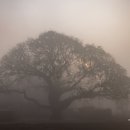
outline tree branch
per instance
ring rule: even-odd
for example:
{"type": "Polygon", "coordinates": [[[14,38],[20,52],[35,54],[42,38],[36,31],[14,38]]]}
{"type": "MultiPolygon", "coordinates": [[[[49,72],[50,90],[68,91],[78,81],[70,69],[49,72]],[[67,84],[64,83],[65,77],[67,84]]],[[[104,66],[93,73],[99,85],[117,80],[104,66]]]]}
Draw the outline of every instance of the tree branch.
{"type": "Polygon", "coordinates": [[[72,97],[67,98],[62,101],[61,100],[60,106],[62,110],[63,108],[63,110],[67,108],[73,101],[78,100],[84,98],[93,98],[97,96],[104,96],[102,93],[93,91],[91,88],[90,90],[86,90],[85,92],[85,90],[82,92],[76,95],[70,96],[72,97]]]}
{"type": "Polygon", "coordinates": [[[71,91],[76,88],[74,87],[76,86],[84,79],[87,74],[85,73],[82,77],[78,78],[80,79],[78,80],[73,84],[69,87],[62,90],[64,91],[61,93],[67,93],[65,92],[71,91]]]}
{"type": "Polygon", "coordinates": [[[40,107],[46,109],[50,109],[51,107],[52,106],[42,104],[35,99],[31,97],[28,96],[25,90],[20,90],[12,89],[8,90],[10,89],[4,91],[0,91],[0,93],[6,93],[4,94],[13,93],[23,94],[24,98],[29,101],[30,101],[40,107]]]}

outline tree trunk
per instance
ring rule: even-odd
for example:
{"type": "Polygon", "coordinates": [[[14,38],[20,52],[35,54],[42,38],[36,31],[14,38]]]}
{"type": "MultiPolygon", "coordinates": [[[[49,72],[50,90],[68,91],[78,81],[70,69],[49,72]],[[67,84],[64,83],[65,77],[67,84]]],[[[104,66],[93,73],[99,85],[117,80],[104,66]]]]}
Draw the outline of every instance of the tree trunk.
{"type": "Polygon", "coordinates": [[[56,87],[51,87],[50,92],[49,90],[49,95],[48,96],[50,97],[48,97],[51,107],[51,115],[50,120],[55,121],[60,121],[62,118],[62,109],[60,107],[60,95],[58,91],[56,91],[58,90],[54,88],[56,87]]]}
{"type": "Polygon", "coordinates": [[[62,120],[62,111],[58,109],[52,109],[52,111],[51,115],[50,120],[54,121],[58,121],[62,120]]]}

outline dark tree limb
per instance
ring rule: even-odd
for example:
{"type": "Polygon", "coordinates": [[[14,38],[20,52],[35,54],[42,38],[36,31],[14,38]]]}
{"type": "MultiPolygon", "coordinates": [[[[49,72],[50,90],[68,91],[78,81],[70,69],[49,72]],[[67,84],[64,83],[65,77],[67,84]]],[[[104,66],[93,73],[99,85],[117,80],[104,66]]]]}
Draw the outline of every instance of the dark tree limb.
{"type": "Polygon", "coordinates": [[[24,90],[20,90],[12,89],[8,90],[10,89],[4,91],[0,91],[0,93],[9,94],[10,93],[14,93],[23,94],[23,97],[27,100],[42,108],[46,109],[50,109],[52,107],[50,105],[46,105],[42,104],[39,102],[38,101],[38,100],[32,97],[28,96],[27,92],[24,90]]]}

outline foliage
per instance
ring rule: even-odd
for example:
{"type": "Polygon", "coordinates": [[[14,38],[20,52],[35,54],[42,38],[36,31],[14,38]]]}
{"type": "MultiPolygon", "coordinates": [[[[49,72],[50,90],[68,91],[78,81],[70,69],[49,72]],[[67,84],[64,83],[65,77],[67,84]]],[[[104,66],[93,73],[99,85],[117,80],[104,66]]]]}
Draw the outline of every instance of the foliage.
{"type": "Polygon", "coordinates": [[[49,31],[42,34],[36,39],[31,39],[23,43],[19,44],[3,57],[1,61],[0,70],[1,88],[6,88],[6,91],[11,91],[11,90],[16,92],[23,93],[25,98],[34,102],[38,104],[43,107],[50,108],[53,114],[53,119],[59,113],[65,109],[75,100],[82,98],[92,98],[98,96],[104,96],[110,98],[126,98],[128,95],[128,83],[129,79],[126,74],[126,70],[116,63],[112,56],[106,52],[99,46],[91,45],[88,44],[84,45],[78,39],[71,37],[53,31],[49,31]],[[21,90],[18,88],[14,90],[11,86],[15,83],[27,78],[29,76],[35,76],[44,81],[43,88],[46,87],[48,94],[49,106],[42,105],[32,97],[28,97],[25,87],[21,90]]]}

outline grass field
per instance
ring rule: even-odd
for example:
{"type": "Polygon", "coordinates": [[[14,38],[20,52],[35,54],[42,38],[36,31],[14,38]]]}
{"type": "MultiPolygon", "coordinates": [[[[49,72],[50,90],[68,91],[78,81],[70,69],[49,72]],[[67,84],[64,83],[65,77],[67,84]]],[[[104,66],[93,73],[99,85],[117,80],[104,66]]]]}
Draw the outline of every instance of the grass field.
{"type": "Polygon", "coordinates": [[[25,130],[130,130],[130,123],[128,122],[109,122],[105,123],[50,123],[34,124],[19,124],[21,123],[15,124],[16,123],[10,124],[0,124],[0,130],[8,129],[9,130],[22,130],[20,129],[25,130]]]}

